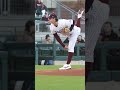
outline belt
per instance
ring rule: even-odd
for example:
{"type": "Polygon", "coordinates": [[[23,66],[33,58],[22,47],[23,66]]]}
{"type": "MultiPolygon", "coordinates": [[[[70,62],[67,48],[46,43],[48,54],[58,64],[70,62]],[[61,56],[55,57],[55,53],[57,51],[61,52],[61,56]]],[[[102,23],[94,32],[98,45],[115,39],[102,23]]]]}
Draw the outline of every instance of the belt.
{"type": "Polygon", "coordinates": [[[73,23],[70,28],[70,31],[72,31],[75,24],[75,21],[73,19],[73,23]]]}

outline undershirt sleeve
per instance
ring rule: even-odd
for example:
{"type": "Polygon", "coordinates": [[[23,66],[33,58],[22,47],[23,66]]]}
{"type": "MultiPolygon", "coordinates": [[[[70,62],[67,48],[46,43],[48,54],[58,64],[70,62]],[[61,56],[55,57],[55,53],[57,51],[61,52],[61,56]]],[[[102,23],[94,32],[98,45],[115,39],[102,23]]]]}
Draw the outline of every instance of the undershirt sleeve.
{"type": "Polygon", "coordinates": [[[61,39],[60,38],[56,32],[55,34],[53,34],[55,38],[62,46],[64,49],[65,46],[61,39]]]}

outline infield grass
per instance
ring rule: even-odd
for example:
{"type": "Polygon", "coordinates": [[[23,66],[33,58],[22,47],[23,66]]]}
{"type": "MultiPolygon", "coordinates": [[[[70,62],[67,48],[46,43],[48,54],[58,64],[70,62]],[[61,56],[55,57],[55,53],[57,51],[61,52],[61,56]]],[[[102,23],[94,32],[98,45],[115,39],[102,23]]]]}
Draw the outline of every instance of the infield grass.
{"type": "Polygon", "coordinates": [[[36,79],[35,84],[35,90],[85,90],[85,77],[83,76],[43,76],[39,75],[41,76],[36,76],[35,79],[36,79]]]}
{"type": "MultiPolygon", "coordinates": [[[[35,78],[35,90],[85,90],[85,77],[83,76],[54,76],[40,75],[36,75],[35,78]]],[[[60,65],[56,65],[44,66],[36,65],[35,68],[37,70],[54,70],[60,68],[58,67],[62,67],[60,65]]],[[[84,68],[84,65],[73,65],[72,68],[84,68]]]]}

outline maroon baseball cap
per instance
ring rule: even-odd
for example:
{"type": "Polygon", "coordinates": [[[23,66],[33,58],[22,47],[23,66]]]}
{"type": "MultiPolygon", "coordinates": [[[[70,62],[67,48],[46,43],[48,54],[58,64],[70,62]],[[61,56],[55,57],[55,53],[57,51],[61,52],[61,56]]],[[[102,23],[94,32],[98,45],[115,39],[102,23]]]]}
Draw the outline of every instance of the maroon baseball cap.
{"type": "Polygon", "coordinates": [[[57,18],[57,15],[55,13],[51,13],[53,14],[50,14],[48,18],[50,19],[53,18],[57,18]]]}

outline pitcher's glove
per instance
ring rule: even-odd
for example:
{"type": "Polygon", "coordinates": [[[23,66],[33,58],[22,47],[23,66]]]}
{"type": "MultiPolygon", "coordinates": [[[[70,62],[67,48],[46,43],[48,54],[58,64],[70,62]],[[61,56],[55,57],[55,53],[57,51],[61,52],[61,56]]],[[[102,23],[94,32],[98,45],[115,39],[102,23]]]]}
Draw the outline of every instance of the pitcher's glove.
{"type": "Polygon", "coordinates": [[[70,31],[70,29],[66,27],[65,29],[64,27],[64,32],[67,33],[71,32],[70,31]]]}
{"type": "Polygon", "coordinates": [[[62,28],[61,34],[65,36],[68,35],[69,35],[70,29],[66,27],[63,29],[62,28]]]}

